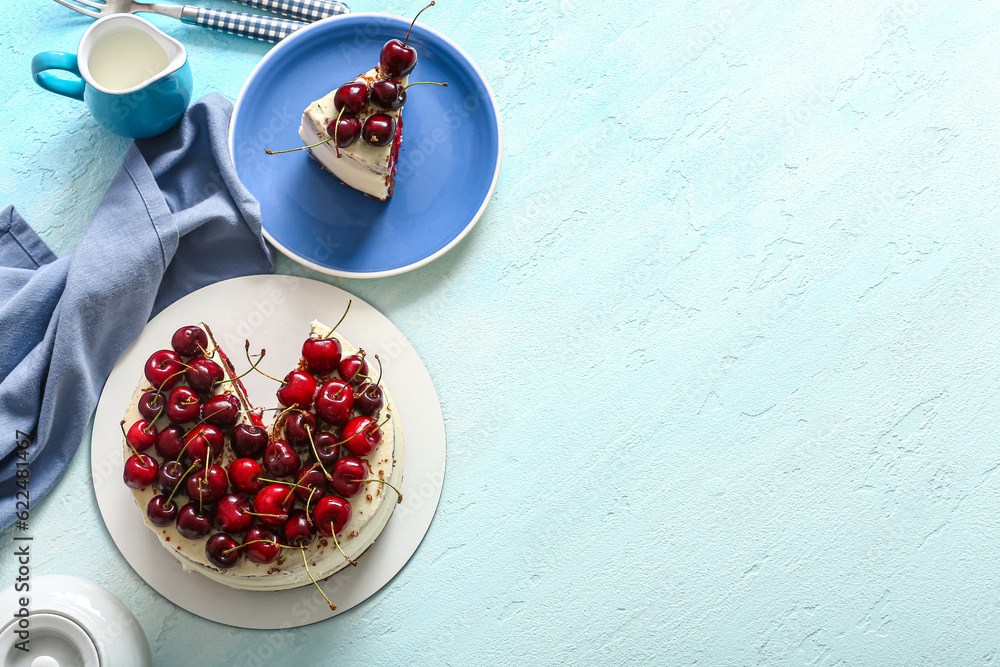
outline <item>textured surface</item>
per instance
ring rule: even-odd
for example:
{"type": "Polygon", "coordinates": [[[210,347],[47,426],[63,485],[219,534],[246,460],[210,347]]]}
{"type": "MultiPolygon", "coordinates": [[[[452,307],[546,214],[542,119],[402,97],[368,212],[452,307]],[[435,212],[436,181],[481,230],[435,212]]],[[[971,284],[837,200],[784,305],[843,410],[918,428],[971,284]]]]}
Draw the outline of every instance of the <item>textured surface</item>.
{"type": "MultiPolygon", "coordinates": [[[[438,386],[449,434],[448,474],[436,520],[412,561],[378,596],[333,621],[291,632],[246,632],[210,624],[164,602],[130,571],[106,535],[90,489],[87,442],[53,495],[34,511],[35,573],[75,573],[101,584],[129,602],[150,638],[157,665],[265,664],[285,650],[307,665],[343,659],[362,664],[544,664],[991,665],[997,657],[1000,472],[996,379],[1000,364],[991,339],[1000,324],[997,131],[1000,10],[989,2],[656,2],[632,6],[576,0],[484,3],[441,2],[423,18],[471,53],[493,85],[505,121],[505,164],[493,203],[473,233],[448,256],[414,273],[376,281],[335,281],[379,307],[413,342],[438,386]]],[[[40,91],[26,76],[31,53],[74,46],[87,23],[51,3],[11,5],[2,24],[0,190],[61,254],[73,248],[127,145],[89,121],[81,105],[40,91]]],[[[157,22],[189,45],[198,94],[215,89],[232,98],[267,46],[163,21],[157,22]]],[[[418,5],[357,0],[352,8],[410,15],[418,5]]],[[[8,533],[0,535],[0,584],[14,577],[8,533]]],[[[278,270],[312,276],[285,260],[278,270]]]]}

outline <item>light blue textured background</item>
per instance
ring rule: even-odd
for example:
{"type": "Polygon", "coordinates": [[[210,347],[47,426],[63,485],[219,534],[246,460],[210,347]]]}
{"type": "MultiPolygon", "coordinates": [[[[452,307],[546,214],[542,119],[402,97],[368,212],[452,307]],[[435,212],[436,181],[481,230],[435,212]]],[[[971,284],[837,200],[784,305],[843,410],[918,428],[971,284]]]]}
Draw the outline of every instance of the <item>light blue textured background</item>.
{"type": "MultiPolygon", "coordinates": [[[[999,8],[994,2],[852,1],[483,2],[444,0],[422,18],[470,53],[493,86],[505,124],[505,164],[492,205],[470,236],[445,258],[408,275],[373,281],[331,280],[382,310],[412,341],[436,382],[448,428],[448,472],[437,517],[419,551],[394,581],[368,602],[333,620],[293,631],[251,632],[215,625],[171,606],[135,576],[106,535],[90,486],[89,443],[84,443],[67,477],[33,515],[34,531],[51,543],[35,550],[34,573],[72,573],[91,579],[129,602],[150,638],[157,666],[255,664],[276,650],[297,655],[298,664],[421,664],[992,665],[1000,645],[1000,477],[996,296],[1000,288],[999,8]]],[[[73,49],[88,22],[51,3],[4,0],[0,33],[0,204],[14,203],[59,255],[73,249],[127,146],[88,119],[82,105],[41,91],[28,79],[29,58],[42,49],[73,49]]],[[[156,23],[186,43],[195,70],[196,96],[215,89],[232,99],[268,46],[155,19],[156,23]]],[[[353,0],[353,9],[411,15],[423,3],[353,0]]],[[[283,258],[279,271],[319,277],[283,258]]],[[[0,585],[13,579],[11,558],[1,559],[0,585]]]]}

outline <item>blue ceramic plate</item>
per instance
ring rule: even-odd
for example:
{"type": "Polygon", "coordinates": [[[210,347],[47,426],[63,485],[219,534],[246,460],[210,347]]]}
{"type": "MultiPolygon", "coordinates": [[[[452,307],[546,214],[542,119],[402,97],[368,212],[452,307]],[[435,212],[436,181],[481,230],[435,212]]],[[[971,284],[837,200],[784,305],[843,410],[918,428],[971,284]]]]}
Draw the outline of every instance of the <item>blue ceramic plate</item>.
{"type": "Polygon", "coordinates": [[[229,132],[230,149],[239,178],[260,203],[265,237],[283,252],[304,265],[329,274],[350,277],[379,277],[401,273],[422,266],[448,251],[468,233],[481,216],[496,186],[501,164],[502,138],[498,109],[489,86],[475,64],[447,38],[417,23],[408,41],[418,51],[418,62],[410,81],[446,81],[450,87],[424,86],[410,88],[403,112],[403,134],[394,194],[389,202],[378,202],[344,185],[314,162],[306,151],[270,156],[263,151],[302,146],[298,133],[302,112],[310,103],[377,65],[382,45],[390,39],[405,37],[410,21],[381,14],[351,14],[324,19],[297,32],[274,47],[251,73],[236,103],[229,132]]]}

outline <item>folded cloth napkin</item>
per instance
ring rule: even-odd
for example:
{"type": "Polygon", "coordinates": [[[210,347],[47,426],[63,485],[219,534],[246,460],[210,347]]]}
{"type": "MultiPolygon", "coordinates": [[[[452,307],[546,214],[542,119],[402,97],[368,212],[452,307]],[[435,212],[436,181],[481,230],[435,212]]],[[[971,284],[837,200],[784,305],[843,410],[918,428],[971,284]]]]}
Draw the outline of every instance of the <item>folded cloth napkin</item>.
{"type": "Polygon", "coordinates": [[[191,107],[178,125],[163,135],[133,142],[76,250],[57,258],[11,206],[0,212],[0,517],[0,528],[7,528],[17,519],[19,492],[27,485],[33,506],[62,476],[81,442],[103,386],[118,357],[142,331],[149,318],[179,298],[206,285],[231,277],[272,272],[273,260],[262,238],[259,205],[237,178],[228,150],[227,131],[232,105],[219,94],[209,94],[191,107]]]}

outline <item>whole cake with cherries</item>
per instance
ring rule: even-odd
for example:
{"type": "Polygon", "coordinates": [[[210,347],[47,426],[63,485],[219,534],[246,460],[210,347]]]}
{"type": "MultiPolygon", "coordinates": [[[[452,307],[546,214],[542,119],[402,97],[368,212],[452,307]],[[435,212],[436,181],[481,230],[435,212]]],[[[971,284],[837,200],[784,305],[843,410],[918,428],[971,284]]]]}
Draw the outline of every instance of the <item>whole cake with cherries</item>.
{"type": "MultiPolygon", "coordinates": [[[[218,346],[207,324],[180,327],[166,347],[150,355],[122,422],[125,461],[124,478],[147,525],[184,568],[236,589],[281,591],[315,582],[356,563],[387,525],[400,496],[404,457],[403,434],[393,398],[381,383],[381,364],[329,327],[314,320],[297,367],[277,379],[276,408],[255,408],[230,357],[218,346]]],[[[252,358],[247,340],[245,373],[260,372],[264,351],[252,358]]]]}

